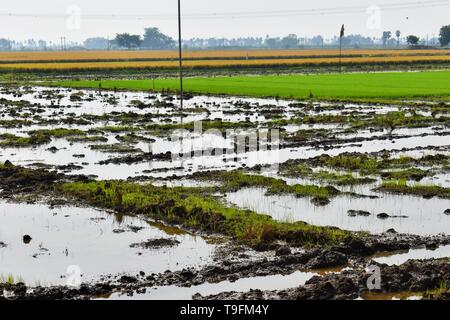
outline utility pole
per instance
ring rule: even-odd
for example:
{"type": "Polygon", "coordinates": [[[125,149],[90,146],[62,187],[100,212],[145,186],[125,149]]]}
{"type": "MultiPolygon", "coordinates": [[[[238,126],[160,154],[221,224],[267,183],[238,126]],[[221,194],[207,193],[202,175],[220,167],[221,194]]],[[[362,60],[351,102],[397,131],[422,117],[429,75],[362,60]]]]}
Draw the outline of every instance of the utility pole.
{"type": "Polygon", "coordinates": [[[182,111],[183,107],[183,74],[182,53],[182,36],[181,15],[181,0],[178,0],[178,21],[179,41],[179,62],[180,82],[180,108],[182,111]]]}
{"type": "Polygon", "coordinates": [[[345,35],[345,25],[343,24],[341,29],[340,36],[340,46],[339,63],[339,72],[342,73],[342,41],[345,35]]]}
{"type": "Polygon", "coordinates": [[[65,51],[66,49],[66,37],[62,36],[61,38],[60,36],[61,46],[61,51],[65,51]]]}

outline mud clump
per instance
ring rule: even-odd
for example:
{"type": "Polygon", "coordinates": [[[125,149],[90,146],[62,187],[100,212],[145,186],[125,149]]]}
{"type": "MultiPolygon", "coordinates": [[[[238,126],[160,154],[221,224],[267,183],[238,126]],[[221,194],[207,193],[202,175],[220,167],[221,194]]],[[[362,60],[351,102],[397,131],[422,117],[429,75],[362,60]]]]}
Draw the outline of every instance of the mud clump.
{"type": "Polygon", "coordinates": [[[362,210],[350,210],[347,212],[350,217],[364,216],[365,217],[370,216],[371,214],[370,212],[362,210]]]}
{"type": "MultiPolygon", "coordinates": [[[[344,271],[340,273],[331,273],[324,276],[316,276],[307,281],[304,286],[280,291],[269,291],[253,290],[244,293],[230,292],[226,292],[205,297],[196,294],[193,298],[199,300],[263,300],[261,299],[270,300],[274,299],[279,300],[342,300],[355,299],[370,291],[367,287],[367,281],[372,274],[366,272],[364,268],[344,271]]],[[[448,283],[449,279],[450,264],[448,259],[441,259],[439,260],[417,261],[411,260],[400,266],[394,266],[380,265],[382,276],[383,274],[382,288],[377,292],[384,293],[396,293],[406,291],[419,292],[425,292],[429,290],[434,290],[440,287],[442,283],[448,283]]]]}
{"type": "Polygon", "coordinates": [[[312,258],[306,265],[307,268],[312,269],[320,269],[339,266],[345,266],[348,262],[348,258],[343,254],[339,252],[329,251],[330,252],[326,252],[322,253],[316,257],[312,258]]]}
{"type": "Polygon", "coordinates": [[[32,239],[33,238],[29,235],[24,235],[23,238],[23,242],[24,244],[28,244],[31,243],[32,239]]]}
{"type": "MultiPolygon", "coordinates": [[[[47,189],[56,181],[62,178],[63,176],[54,172],[50,172],[45,170],[33,170],[15,166],[11,162],[7,161],[2,166],[0,163],[0,187],[3,187],[11,193],[14,193],[18,191],[31,192],[41,189],[47,189]]],[[[2,193],[6,193],[5,189],[2,193]]]]}
{"type": "Polygon", "coordinates": [[[325,206],[329,204],[330,204],[330,200],[328,198],[324,197],[315,197],[310,201],[316,206],[325,206]]]}
{"type": "Polygon", "coordinates": [[[291,249],[287,246],[282,246],[276,250],[276,256],[283,256],[290,255],[291,253],[291,249]]]}
{"type": "Polygon", "coordinates": [[[131,248],[150,249],[158,249],[168,247],[173,247],[179,245],[180,243],[178,240],[174,239],[160,238],[162,239],[151,239],[141,243],[135,243],[130,245],[131,248]]]}
{"type": "MultiPolygon", "coordinates": [[[[54,187],[58,182],[65,181],[70,181],[85,182],[89,180],[89,177],[82,175],[68,175],[54,171],[43,169],[36,170],[13,165],[10,161],[7,161],[3,164],[0,163],[0,195],[5,198],[13,198],[22,195],[30,196],[34,201],[38,196],[47,195],[54,191],[54,187]]],[[[81,167],[64,167],[57,167],[57,169],[78,169],[81,167]]]]}
{"type": "Polygon", "coordinates": [[[377,215],[377,218],[380,219],[385,220],[383,219],[394,218],[408,218],[408,216],[402,215],[390,215],[386,213],[381,213],[377,215]]]}
{"type": "Polygon", "coordinates": [[[123,276],[119,279],[120,284],[121,283],[125,283],[128,284],[133,283],[137,283],[138,281],[139,280],[135,277],[131,276],[125,276],[127,275],[123,276]]]}

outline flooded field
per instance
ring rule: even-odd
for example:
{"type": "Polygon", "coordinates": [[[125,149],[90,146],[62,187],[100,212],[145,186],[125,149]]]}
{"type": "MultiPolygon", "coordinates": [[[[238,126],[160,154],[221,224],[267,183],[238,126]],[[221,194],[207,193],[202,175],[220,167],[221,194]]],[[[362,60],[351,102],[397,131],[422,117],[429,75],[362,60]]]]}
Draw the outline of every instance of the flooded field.
{"type": "Polygon", "coordinates": [[[180,230],[165,231],[150,222],[135,217],[119,216],[98,210],[88,208],[62,207],[51,209],[44,205],[15,204],[2,202],[0,206],[0,239],[8,246],[0,251],[1,274],[13,275],[30,285],[65,285],[70,274],[70,266],[78,266],[82,272],[83,281],[91,281],[105,275],[114,274],[137,274],[142,271],[150,274],[163,272],[167,270],[180,270],[186,267],[196,267],[211,263],[214,246],[207,243],[204,239],[185,233],[180,230]],[[159,240],[152,246],[144,247],[134,246],[152,240],[159,240]],[[28,243],[23,240],[27,235],[32,238],[28,243]]]}
{"type": "MultiPolygon", "coordinates": [[[[3,89],[0,95],[2,105],[2,144],[1,161],[7,160],[20,165],[43,165],[57,167],[78,174],[95,175],[100,179],[123,179],[139,175],[160,178],[174,175],[181,176],[189,174],[196,170],[218,170],[250,166],[282,163],[294,159],[305,159],[327,154],[334,156],[345,153],[390,151],[417,156],[436,153],[436,148],[442,148],[442,154],[448,154],[448,127],[447,118],[441,115],[431,116],[416,115],[419,126],[428,117],[436,123],[432,128],[401,128],[388,135],[390,129],[383,126],[375,131],[364,128],[353,128],[350,120],[360,127],[360,122],[393,112],[409,111],[407,107],[318,104],[310,106],[287,101],[278,100],[196,97],[188,100],[184,111],[180,114],[174,97],[139,93],[104,93],[44,88],[22,88],[20,94],[10,89],[3,89]],[[213,148],[233,148],[235,136],[246,133],[253,129],[267,129],[275,126],[281,132],[281,136],[288,139],[276,150],[252,151],[242,154],[226,153],[216,156],[205,152],[213,148]],[[177,129],[189,129],[193,121],[202,121],[204,126],[201,136],[197,132],[185,133],[183,142],[173,139],[172,132],[177,129]],[[46,143],[24,143],[13,140],[29,137],[46,131],[52,139],[46,143]],[[199,150],[203,151],[202,156],[179,160],[167,154],[188,153],[199,150]],[[233,135],[224,138],[225,129],[233,129],[233,135]],[[313,122],[309,125],[296,125],[295,122],[313,122]],[[320,138],[326,136],[332,140],[326,139],[321,143],[320,138]],[[338,113],[349,114],[347,119],[338,113]]],[[[425,110],[433,108],[425,105],[425,110]]]]}
{"type": "MultiPolygon", "coordinates": [[[[364,267],[356,257],[373,257],[371,261],[389,268],[404,265],[409,260],[440,261],[449,257],[450,203],[450,105],[444,102],[398,101],[394,104],[326,102],[203,96],[186,97],[184,110],[178,108],[178,98],[171,95],[136,92],[85,90],[43,87],[1,87],[0,92],[0,192],[0,279],[11,285],[22,282],[31,288],[23,294],[37,294],[56,286],[65,287],[74,270],[79,270],[82,283],[95,286],[88,298],[115,299],[164,299],[237,298],[236,294],[258,289],[267,297],[306,297],[298,287],[314,292],[321,281],[338,281],[352,272],[363,279],[364,267]],[[352,266],[349,270],[323,274],[317,271],[324,268],[352,266]],[[244,265],[252,261],[260,261],[250,268],[244,265]],[[99,283],[108,284],[108,289],[96,287],[99,283]],[[361,241],[365,244],[353,247],[355,241],[361,241]],[[291,255],[292,260],[276,260],[291,255]],[[310,251],[319,245],[321,251],[310,251]]],[[[402,294],[380,295],[355,290],[351,295],[341,294],[342,298],[395,298],[402,294]]]]}

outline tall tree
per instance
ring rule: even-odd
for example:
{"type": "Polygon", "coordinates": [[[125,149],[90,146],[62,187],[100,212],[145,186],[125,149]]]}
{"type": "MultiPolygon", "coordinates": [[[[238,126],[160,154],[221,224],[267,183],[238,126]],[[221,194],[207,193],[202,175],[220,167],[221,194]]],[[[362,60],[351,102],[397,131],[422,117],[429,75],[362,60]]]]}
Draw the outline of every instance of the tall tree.
{"type": "Polygon", "coordinates": [[[155,50],[167,49],[171,49],[175,47],[175,40],[170,37],[160,32],[161,31],[157,28],[147,28],[145,29],[144,38],[142,44],[142,46],[148,49],[155,50]]]}
{"type": "Polygon", "coordinates": [[[397,47],[401,46],[400,45],[400,43],[401,31],[399,30],[396,31],[397,43],[397,47]]]}
{"type": "Polygon", "coordinates": [[[119,47],[130,49],[134,48],[138,48],[140,47],[142,43],[141,36],[137,35],[132,35],[128,33],[125,33],[121,34],[117,34],[115,40],[115,41],[119,47]]]}
{"type": "Polygon", "coordinates": [[[414,35],[409,35],[407,38],[407,43],[412,46],[416,46],[419,42],[420,38],[414,35]]]}
{"type": "Polygon", "coordinates": [[[384,31],[382,35],[382,38],[383,46],[386,47],[388,41],[391,37],[392,35],[391,31],[384,31]]]}
{"type": "Polygon", "coordinates": [[[443,26],[440,30],[439,41],[441,45],[441,46],[445,46],[449,44],[450,42],[450,25],[446,25],[448,26],[443,26]]]}

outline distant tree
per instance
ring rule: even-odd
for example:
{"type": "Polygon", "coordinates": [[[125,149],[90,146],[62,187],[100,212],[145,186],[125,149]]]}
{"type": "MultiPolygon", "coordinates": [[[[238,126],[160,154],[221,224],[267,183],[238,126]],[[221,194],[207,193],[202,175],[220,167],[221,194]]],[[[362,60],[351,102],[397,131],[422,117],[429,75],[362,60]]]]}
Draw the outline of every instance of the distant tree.
{"type": "Polygon", "coordinates": [[[440,30],[439,41],[441,45],[441,46],[445,46],[449,44],[450,42],[450,25],[446,25],[448,26],[443,26],[440,30]]]}
{"type": "Polygon", "coordinates": [[[281,39],[279,38],[273,38],[267,37],[264,43],[266,47],[274,49],[276,48],[280,48],[281,46],[281,39]]]}
{"type": "Polygon", "coordinates": [[[393,47],[397,46],[398,42],[397,44],[398,41],[396,39],[392,38],[388,40],[387,43],[387,47],[393,47]]]}
{"type": "Polygon", "coordinates": [[[142,44],[143,47],[153,50],[170,49],[175,47],[175,40],[168,36],[160,32],[161,31],[157,28],[147,28],[145,29],[144,38],[142,44]]]}
{"type": "Polygon", "coordinates": [[[308,45],[309,44],[315,47],[322,47],[324,44],[324,38],[321,36],[319,35],[309,39],[308,45]]]}
{"type": "Polygon", "coordinates": [[[282,47],[286,49],[290,49],[298,47],[299,43],[299,40],[297,36],[298,35],[292,34],[289,35],[281,39],[281,43],[282,47]]]}
{"type": "Polygon", "coordinates": [[[382,38],[383,46],[386,47],[388,41],[391,37],[392,35],[391,31],[384,31],[382,35],[382,38]]]}
{"type": "Polygon", "coordinates": [[[47,48],[47,42],[43,40],[39,40],[38,42],[38,46],[40,49],[45,51],[47,48]]]}
{"type": "MultiPolygon", "coordinates": [[[[351,34],[346,36],[342,39],[343,46],[346,47],[351,47],[358,48],[368,46],[373,46],[373,41],[371,38],[362,36],[363,35],[355,34],[356,35],[351,34]]],[[[335,44],[338,44],[339,38],[336,38],[336,40],[335,44]]]]}
{"type": "Polygon", "coordinates": [[[407,38],[407,43],[412,46],[417,46],[419,42],[420,38],[414,35],[409,35],[407,38]]]}
{"type": "Polygon", "coordinates": [[[401,32],[402,31],[398,30],[396,32],[397,43],[397,47],[401,46],[400,45],[400,42],[401,32]]]}
{"type": "Polygon", "coordinates": [[[134,48],[138,48],[140,47],[142,43],[141,36],[137,35],[132,35],[128,33],[125,33],[121,34],[117,34],[115,40],[116,44],[120,47],[130,49],[134,48]]]}
{"type": "Polygon", "coordinates": [[[93,38],[89,38],[84,41],[84,45],[86,49],[91,50],[103,50],[108,49],[109,45],[109,40],[105,38],[101,37],[97,37],[93,38]]]}
{"type": "Polygon", "coordinates": [[[0,39],[0,51],[10,51],[12,46],[12,44],[10,40],[4,39],[0,39]]]}

